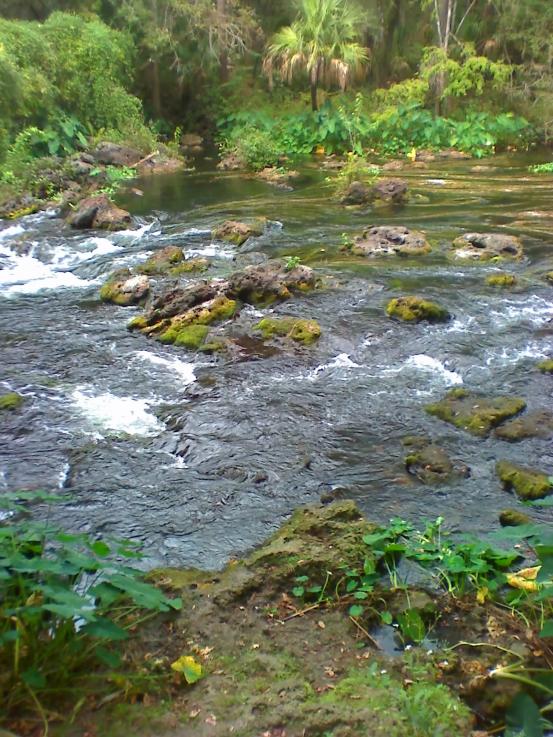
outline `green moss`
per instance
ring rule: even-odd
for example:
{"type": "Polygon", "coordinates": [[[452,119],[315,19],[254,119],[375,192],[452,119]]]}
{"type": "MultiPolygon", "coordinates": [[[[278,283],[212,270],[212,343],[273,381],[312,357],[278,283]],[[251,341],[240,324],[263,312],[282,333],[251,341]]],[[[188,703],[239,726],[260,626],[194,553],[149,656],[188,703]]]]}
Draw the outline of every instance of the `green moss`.
{"type": "Polygon", "coordinates": [[[195,324],[184,326],[173,326],[167,331],[160,336],[160,341],[166,343],[171,343],[177,346],[184,347],[195,350],[199,349],[204,342],[210,329],[207,325],[195,324]]]}
{"type": "Polygon", "coordinates": [[[264,318],[256,325],[256,329],[260,330],[265,340],[276,336],[289,338],[295,341],[308,345],[318,340],[321,334],[321,330],[319,325],[315,320],[311,320],[288,317],[282,317],[278,318],[264,318]]]}
{"type": "Polygon", "coordinates": [[[237,310],[238,306],[237,302],[224,296],[218,296],[208,306],[201,310],[197,318],[197,322],[201,324],[209,324],[226,320],[234,316],[237,310]]]}
{"type": "Polygon", "coordinates": [[[386,308],[386,314],[390,317],[394,317],[407,322],[417,322],[425,320],[429,322],[444,322],[450,319],[450,314],[446,309],[436,303],[429,301],[417,296],[404,296],[390,300],[386,308]]]}
{"type": "Polygon", "coordinates": [[[130,330],[142,330],[148,327],[148,321],[143,315],[139,315],[129,321],[127,328],[130,330]]]}
{"type": "Polygon", "coordinates": [[[107,302],[121,306],[129,306],[143,303],[146,299],[149,287],[145,276],[133,276],[129,269],[121,269],[112,273],[99,291],[99,296],[102,302],[107,302]],[[137,283],[134,288],[124,289],[124,285],[132,280],[138,282],[142,280],[144,284],[137,283]]]}
{"type": "Polygon", "coordinates": [[[208,331],[207,325],[228,319],[234,315],[237,309],[237,302],[224,296],[219,296],[203,306],[193,308],[184,314],[176,316],[157,338],[162,343],[181,345],[197,348],[203,343],[208,331]],[[197,330],[193,333],[188,329],[193,327],[202,328],[202,330],[197,330]],[[202,340],[197,344],[197,339],[203,334],[202,340]],[[195,334],[196,340],[191,336],[195,334]]]}
{"type": "Polygon", "coordinates": [[[185,274],[204,271],[209,268],[210,262],[204,258],[198,258],[194,259],[188,259],[179,264],[168,269],[167,274],[170,276],[176,277],[185,274]]]}
{"type": "Polygon", "coordinates": [[[505,273],[500,273],[489,276],[486,280],[486,284],[490,286],[503,287],[508,287],[513,286],[517,283],[517,279],[514,275],[505,273]]]}
{"type": "Polygon", "coordinates": [[[553,284],[553,271],[549,271],[545,276],[545,278],[548,282],[553,284]]]}
{"type": "Polygon", "coordinates": [[[526,406],[525,401],[518,397],[506,397],[486,398],[479,395],[470,393],[463,389],[454,389],[446,394],[443,400],[426,406],[426,412],[473,434],[479,436],[486,436],[495,427],[499,425],[504,421],[519,414],[526,406]]]}
{"type": "Polygon", "coordinates": [[[197,271],[202,271],[208,268],[209,264],[208,260],[204,258],[189,259],[187,260],[182,248],[174,246],[169,246],[155,253],[145,262],[136,268],[136,272],[140,274],[151,275],[159,275],[176,276],[197,271]]]}
{"type": "Polygon", "coordinates": [[[499,519],[501,526],[505,527],[512,526],[519,526],[531,523],[531,518],[527,515],[515,509],[506,509],[500,512],[499,519]]]}
{"type": "Polygon", "coordinates": [[[548,476],[541,472],[536,470],[518,466],[507,461],[502,460],[497,462],[496,467],[496,472],[505,489],[510,490],[514,490],[518,497],[523,500],[533,500],[543,498],[553,491],[553,485],[548,476]]]}
{"type": "Polygon", "coordinates": [[[251,237],[257,237],[262,235],[264,231],[266,223],[265,219],[260,218],[252,222],[248,223],[233,221],[226,221],[212,231],[212,238],[226,241],[235,245],[240,246],[251,237]]]}
{"type": "Polygon", "coordinates": [[[24,398],[19,394],[15,392],[11,392],[0,396],[0,411],[13,411],[21,407],[24,402],[24,398]]]}
{"type": "Polygon", "coordinates": [[[538,369],[543,373],[553,373],[553,359],[547,359],[538,364],[538,369]]]}

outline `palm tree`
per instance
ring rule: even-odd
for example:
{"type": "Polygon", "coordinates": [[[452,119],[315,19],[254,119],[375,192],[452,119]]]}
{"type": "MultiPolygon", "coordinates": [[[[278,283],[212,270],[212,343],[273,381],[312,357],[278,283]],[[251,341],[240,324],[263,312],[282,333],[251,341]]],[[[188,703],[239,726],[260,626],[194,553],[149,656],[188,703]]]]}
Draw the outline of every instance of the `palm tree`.
{"type": "Polygon", "coordinates": [[[361,76],[368,66],[369,52],[357,42],[363,23],[362,15],[346,0],[299,0],[298,16],[291,26],[284,27],[275,34],[268,46],[263,68],[272,86],[272,76],[275,69],[280,72],[281,77],[289,84],[297,74],[307,73],[310,85],[312,107],[314,111],[318,110],[317,92],[319,85],[327,86],[336,85],[344,90],[352,78],[361,76]]]}

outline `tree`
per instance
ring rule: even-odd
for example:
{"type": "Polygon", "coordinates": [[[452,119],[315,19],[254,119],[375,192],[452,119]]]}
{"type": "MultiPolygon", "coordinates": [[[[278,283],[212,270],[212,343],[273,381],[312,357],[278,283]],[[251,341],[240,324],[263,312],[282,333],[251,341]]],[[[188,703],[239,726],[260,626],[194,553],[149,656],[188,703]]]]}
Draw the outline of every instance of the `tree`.
{"type": "Polygon", "coordinates": [[[272,86],[272,74],[276,68],[287,83],[291,82],[297,74],[307,74],[310,86],[312,109],[318,111],[318,87],[336,85],[344,90],[353,78],[361,76],[368,66],[370,53],[357,40],[360,36],[362,25],[362,17],[356,8],[345,0],[300,0],[298,15],[292,25],[283,28],[274,35],[268,47],[263,66],[272,86]]]}

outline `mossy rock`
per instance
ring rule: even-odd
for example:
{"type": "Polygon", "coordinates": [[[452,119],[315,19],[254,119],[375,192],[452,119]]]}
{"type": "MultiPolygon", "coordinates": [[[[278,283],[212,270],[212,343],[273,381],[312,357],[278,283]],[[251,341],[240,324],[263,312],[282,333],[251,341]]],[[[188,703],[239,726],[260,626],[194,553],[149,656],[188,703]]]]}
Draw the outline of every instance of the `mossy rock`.
{"type": "Polygon", "coordinates": [[[494,433],[500,439],[512,442],[516,442],[528,438],[538,437],[547,438],[553,436],[553,413],[544,410],[540,411],[531,412],[522,416],[506,422],[496,429],[494,433]]]}
{"type": "Polygon", "coordinates": [[[209,261],[204,258],[186,259],[185,255],[182,248],[175,246],[168,246],[153,254],[148,260],[141,264],[135,269],[138,274],[155,275],[179,276],[183,274],[207,270],[209,266],[209,261]]]}
{"type": "Polygon", "coordinates": [[[200,348],[204,342],[209,332],[209,327],[205,325],[191,325],[182,328],[176,335],[173,343],[175,346],[184,347],[192,350],[196,350],[200,348]]]}
{"type": "Polygon", "coordinates": [[[549,283],[553,284],[553,271],[549,271],[551,272],[546,273],[545,278],[549,283]]]}
{"type": "Polygon", "coordinates": [[[393,317],[406,322],[415,322],[426,321],[434,323],[439,322],[446,322],[451,318],[450,313],[443,307],[438,304],[417,296],[412,295],[408,296],[404,296],[390,300],[386,308],[386,313],[389,317],[393,317]]]}
{"type": "Polygon", "coordinates": [[[14,411],[18,409],[23,405],[24,401],[24,397],[19,394],[15,392],[11,392],[0,396],[0,411],[14,411]]]}
{"type": "Polygon", "coordinates": [[[467,233],[454,240],[452,246],[452,250],[449,255],[456,260],[475,261],[487,261],[500,262],[506,260],[517,260],[522,258],[523,254],[522,243],[518,237],[501,233],[467,233]]]}
{"type": "Polygon", "coordinates": [[[401,443],[410,451],[404,459],[406,471],[415,476],[424,484],[432,485],[449,482],[454,475],[466,478],[470,475],[470,470],[466,465],[453,462],[445,450],[426,438],[406,437],[401,443]]]}
{"type": "Polygon", "coordinates": [[[508,490],[514,490],[518,497],[524,501],[540,499],[545,497],[553,491],[553,484],[550,477],[543,473],[537,470],[518,466],[508,461],[503,460],[496,463],[496,472],[505,489],[508,490]]]}
{"type": "Polygon", "coordinates": [[[538,364],[538,369],[543,373],[553,373],[553,359],[547,359],[538,364]]]}
{"type": "Polygon", "coordinates": [[[99,294],[101,301],[123,306],[129,306],[141,304],[146,300],[149,292],[149,281],[147,276],[143,275],[132,275],[129,269],[122,269],[116,271],[111,274],[100,290],[99,294]]]}
{"type": "Polygon", "coordinates": [[[318,340],[321,334],[321,330],[319,325],[315,320],[303,319],[291,317],[279,317],[277,318],[264,318],[256,325],[256,329],[260,330],[264,339],[269,339],[275,337],[282,337],[289,338],[293,341],[309,345],[318,340]]]}
{"type": "Polygon", "coordinates": [[[494,274],[487,277],[486,282],[487,286],[502,287],[512,287],[517,283],[517,279],[514,275],[506,273],[500,273],[498,274],[494,274]]]}
{"type": "Polygon", "coordinates": [[[525,409],[527,403],[520,397],[503,397],[487,398],[460,388],[456,388],[447,393],[441,401],[427,405],[425,409],[427,413],[443,420],[476,436],[486,437],[493,428],[498,426],[504,421],[514,417],[525,409]]]}
{"type": "Polygon", "coordinates": [[[169,323],[162,326],[162,330],[157,337],[160,342],[198,348],[204,341],[207,334],[209,325],[229,319],[235,314],[238,306],[236,301],[221,295],[209,301],[173,318],[169,323]],[[189,328],[196,327],[205,329],[195,331],[194,335],[197,340],[203,332],[203,338],[196,346],[189,343],[196,343],[189,328]]]}
{"type": "Polygon", "coordinates": [[[506,509],[500,512],[499,519],[501,526],[506,527],[511,527],[525,525],[531,523],[532,521],[530,517],[522,512],[514,509],[506,509]]]}
{"type": "Polygon", "coordinates": [[[212,238],[229,242],[235,245],[240,246],[244,243],[251,237],[257,237],[263,234],[266,224],[266,220],[261,218],[249,223],[229,220],[224,222],[212,230],[212,238]]]}

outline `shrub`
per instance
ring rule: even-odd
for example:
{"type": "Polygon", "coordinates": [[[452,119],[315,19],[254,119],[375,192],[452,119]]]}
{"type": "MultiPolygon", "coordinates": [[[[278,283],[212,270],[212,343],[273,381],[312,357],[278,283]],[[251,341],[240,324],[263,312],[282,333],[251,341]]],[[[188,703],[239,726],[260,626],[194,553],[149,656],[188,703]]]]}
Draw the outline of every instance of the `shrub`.
{"type": "Polygon", "coordinates": [[[248,168],[257,171],[269,166],[277,165],[282,152],[282,150],[277,139],[271,133],[271,131],[260,129],[250,125],[245,125],[234,128],[229,138],[227,146],[229,150],[233,150],[246,164],[248,168]]]}

